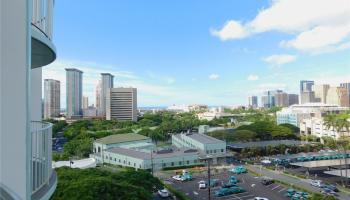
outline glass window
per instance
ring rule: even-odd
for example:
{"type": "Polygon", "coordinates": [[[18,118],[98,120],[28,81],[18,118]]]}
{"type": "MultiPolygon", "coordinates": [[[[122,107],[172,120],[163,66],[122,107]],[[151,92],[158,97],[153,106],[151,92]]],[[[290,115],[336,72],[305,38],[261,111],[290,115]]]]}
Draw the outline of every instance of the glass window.
{"type": "Polygon", "coordinates": [[[189,164],[191,162],[187,160],[187,164],[189,164]]]}
{"type": "Polygon", "coordinates": [[[174,162],[171,162],[171,166],[174,166],[174,162]]]}
{"type": "Polygon", "coordinates": [[[214,150],[214,153],[216,153],[216,150],[214,150]]]}
{"type": "Polygon", "coordinates": [[[130,162],[128,162],[128,165],[130,165],[130,162]]]}
{"type": "Polygon", "coordinates": [[[221,149],[221,152],[224,152],[224,149],[221,149]]]}
{"type": "Polygon", "coordinates": [[[182,165],[182,163],[183,162],[179,161],[179,165],[182,165]]]}

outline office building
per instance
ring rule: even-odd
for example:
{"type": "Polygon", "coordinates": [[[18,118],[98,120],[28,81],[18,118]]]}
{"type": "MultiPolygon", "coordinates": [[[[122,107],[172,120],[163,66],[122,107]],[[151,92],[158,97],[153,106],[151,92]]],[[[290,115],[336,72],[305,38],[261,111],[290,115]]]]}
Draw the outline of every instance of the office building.
{"type": "Polygon", "coordinates": [[[313,90],[314,82],[315,81],[303,80],[301,81],[300,82],[300,101],[299,101],[301,104],[315,102],[315,94],[313,90]]]}
{"type": "Polygon", "coordinates": [[[288,102],[289,106],[296,104],[299,104],[299,95],[295,94],[288,94],[288,102]]]}
{"type": "Polygon", "coordinates": [[[101,84],[99,89],[99,93],[100,97],[99,98],[99,102],[98,107],[100,117],[101,116],[105,116],[106,114],[106,101],[107,93],[110,88],[113,88],[114,76],[109,73],[101,73],[101,80],[100,84],[101,84]]]}
{"type": "Polygon", "coordinates": [[[83,109],[87,109],[89,106],[89,100],[87,96],[83,96],[83,102],[82,107],[83,109]]]}
{"type": "Polygon", "coordinates": [[[340,87],[345,88],[346,88],[348,93],[349,105],[350,103],[350,82],[348,83],[342,83],[341,82],[340,87]]]}
{"type": "Polygon", "coordinates": [[[276,93],[274,97],[275,101],[275,106],[280,107],[285,107],[289,106],[289,97],[287,93],[283,92],[279,92],[277,93],[276,93]]]}
{"type": "Polygon", "coordinates": [[[261,107],[265,108],[269,108],[270,104],[269,103],[269,97],[267,95],[263,95],[261,98],[261,107]]]}
{"type": "Polygon", "coordinates": [[[0,192],[0,199],[10,200],[13,199],[21,199],[26,200],[33,199],[49,199],[55,190],[57,183],[57,179],[56,174],[52,168],[52,153],[51,148],[52,128],[52,124],[42,121],[42,67],[52,63],[56,58],[56,50],[52,36],[54,0],[34,0],[30,1],[16,0],[0,0],[0,7],[0,90],[0,192]]]}
{"type": "Polygon", "coordinates": [[[98,115],[97,108],[93,106],[90,106],[84,109],[83,110],[83,118],[89,119],[90,118],[94,118],[98,117],[98,115]]]}
{"type": "Polygon", "coordinates": [[[216,139],[206,135],[197,133],[177,134],[172,136],[173,147],[167,149],[157,150],[151,139],[148,137],[133,133],[128,134],[120,134],[108,136],[94,141],[93,146],[93,151],[94,153],[89,156],[96,159],[100,163],[107,163],[115,165],[130,167],[137,169],[147,169],[158,170],[169,167],[179,167],[197,165],[205,163],[206,159],[211,159],[211,164],[226,163],[226,158],[231,155],[226,154],[226,142],[216,139]]]}
{"type": "Polygon", "coordinates": [[[135,88],[111,88],[107,90],[106,107],[106,119],[109,120],[114,119],[124,121],[137,121],[137,89],[135,88]]]}
{"type": "Polygon", "coordinates": [[[291,106],[286,108],[282,108],[282,110],[277,112],[276,114],[277,118],[277,124],[282,124],[286,123],[294,125],[298,127],[299,127],[302,120],[305,119],[313,117],[323,118],[326,114],[332,114],[330,113],[336,114],[344,112],[348,110],[348,108],[335,105],[332,105],[320,103],[305,103],[307,104],[303,104],[293,105],[291,106]]]}
{"type": "Polygon", "coordinates": [[[96,98],[96,103],[95,101],[96,105],[96,108],[99,110],[101,106],[100,103],[101,99],[100,101],[101,95],[101,80],[99,80],[97,85],[96,86],[95,92],[96,98]]]}
{"type": "Polygon", "coordinates": [[[316,102],[320,102],[325,104],[327,103],[326,99],[328,91],[330,87],[330,85],[326,84],[322,84],[318,85],[314,85],[315,100],[316,102]]]}
{"type": "Polygon", "coordinates": [[[256,96],[249,96],[248,99],[248,106],[251,108],[257,108],[258,106],[258,97],[256,96]]]}
{"type": "Polygon", "coordinates": [[[341,87],[330,87],[327,94],[326,100],[327,104],[332,104],[344,107],[349,107],[349,98],[348,89],[341,87]]]}
{"type": "Polygon", "coordinates": [[[83,72],[77,69],[73,68],[66,68],[66,113],[67,111],[66,117],[69,119],[74,118],[78,118],[82,116],[82,89],[83,91],[82,84],[82,76],[83,72]]]}
{"type": "Polygon", "coordinates": [[[313,118],[306,118],[301,121],[300,128],[300,134],[305,135],[312,135],[321,138],[325,136],[334,138],[336,140],[343,136],[349,137],[350,135],[349,131],[344,128],[340,131],[337,131],[336,128],[330,127],[327,126],[324,122],[323,118],[315,117],[311,117],[313,118]]]}
{"type": "Polygon", "coordinates": [[[60,81],[51,79],[45,79],[44,82],[44,119],[49,119],[57,117],[59,117],[60,113],[60,81]]]}

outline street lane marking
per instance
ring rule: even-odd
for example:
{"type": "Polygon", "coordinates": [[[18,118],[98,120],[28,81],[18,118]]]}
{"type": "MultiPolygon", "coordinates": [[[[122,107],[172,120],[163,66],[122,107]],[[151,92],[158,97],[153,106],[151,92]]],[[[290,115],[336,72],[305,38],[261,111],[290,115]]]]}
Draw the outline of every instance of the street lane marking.
{"type": "Polygon", "coordinates": [[[281,186],[279,185],[277,185],[277,186],[271,189],[272,190],[274,190],[278,188],[279,187],[281,186]]]}
{"type": "Polygon", "coordinates": [[[282,188],[282,189],[277,192],[279,193],[283,191],[287,189],[286,188],[282,188]]]}

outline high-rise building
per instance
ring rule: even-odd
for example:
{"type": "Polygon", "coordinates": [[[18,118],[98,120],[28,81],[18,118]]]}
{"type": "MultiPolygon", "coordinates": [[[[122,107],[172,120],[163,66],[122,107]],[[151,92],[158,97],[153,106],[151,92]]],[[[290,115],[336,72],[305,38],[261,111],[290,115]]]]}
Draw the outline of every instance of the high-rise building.
{"type": "Polygon", "coordinates": [[[269,103],[269,99],[267,95],[263,95],[262,97],[261,95],[261,107],[265,108],[269,108],[270,104],[269,103]]]}
{"type": "Polygon", "coordinates": [[[42,67],[46,66],[53,62],[56,58],[56,50],[52,36],[54,0],[0,0],[0,139],[0,199],[4,199],[8,200],[15,199],[27,200],[36,199],[49,199],[54,192],[57,185],[57,177],[52,166],[52,150],[51,146],[52,138],[52,124],[42,121],[42,81],[42,67]]]}
{"type": "Polygon", "coordinates": [[[289,104],[288,102],[289,106],[296,104],[299,104],[299,95],[297,94],[288,94],[288,98],[289,104]]]}
{"type": "Polygon", "coordinates": [[[280,107],[285,107],[289,106],[289,101],[288,97],[289,97],[287,93],[283,92],[279,92],[277,93],[276,93],[274,97],[275,101],[275,106],[280,107]]]}
{"type": "Polygon", "coordinates": [[[99,109],[100,107],[101,90],[101,80],[99,80],[97,85],[96,86],[95,94],[96,96],[96,103],[95,101],[96,105],[96,108],[99,109]]]}
{"type": "Polygon", "coordinates": [[[320,85],[314,85],[315,100],[316,102],[320,102],[326,104],[326,99],[328,91],[330,87],[330,85],[326,84],[322,84],[320,85]]]}
{"type": "Polygon", "coordinates": [[[60,111],[60,81],[51,79],[45,79],[44,82],[44,119],[48,119],[56,117],[59,117],[60,111]]]}
{"type": "Polygon", "coordinates": [[[280,90],[270,90],[264,93],[266,94],[262,97],[262,106],[265,108],[271,108],[275,106],[276,106],[275,99],[275,94],[281,93],[284,91],[280,90]]]}
{"type": "Polygon", "coordinates": [[[85,109],[89,107],[89,98],[87,96],[83,96],[83,101],[82,108],[85,109]]]}
{"type": "Polygon", "coordinates": [[[99,105],[98,109],[100,113],[98,114],[101,116],[105,116],[106,114],[106,98],[108,89],[113,88],[114,77],[112,74],[108,73],[101,73],[101,84],[99,101],[99,105]]]}
{"type": "Polygon", "coordinates": [[[114,119],[124,121],[137,121],[137,89],[135,88],[111,88],[107,90],[106,107],[106,119],[109,120],[114,119]]]}
{"type": "Polygon", "coordinates": [[[349,103],[350,105],[350,82],[347,83],[342,83],[341,82],[340,87],[345,88],[347,89],[348,93],[349,97],[348,95],[349,103]]]}
{"type": "Polygon", "coordinates": [[[326,100],[327,104],[332,104],[344,107],[349,107],[349,96],[348,91],[346,88],[340,87],[330,87],[327,93],[327,95],[326,100]]]}
{"type": "Polygon", "coordinates": [[[249,107],[253,108],[257,108],[258,106],[258,97],[256,96],[249,96],[248,99],[248,103],[249,107]]]}
{"type": "Polygon", "coordinates": [[[315,81],[305,80],[301,80],[300,83],[300,101],[298,101],[302,104],[306,103],[315,102],[315,94],[313,90],[314,82],[315,81]]]}
{"type": "Polygon", "coordinates": [[[66,68],[66,104],[67,116],[66,116],[68,119],[73,118],[78,118],[82,116],[82,76],[83,72],[77,69],[73,68],[66,68]]]}

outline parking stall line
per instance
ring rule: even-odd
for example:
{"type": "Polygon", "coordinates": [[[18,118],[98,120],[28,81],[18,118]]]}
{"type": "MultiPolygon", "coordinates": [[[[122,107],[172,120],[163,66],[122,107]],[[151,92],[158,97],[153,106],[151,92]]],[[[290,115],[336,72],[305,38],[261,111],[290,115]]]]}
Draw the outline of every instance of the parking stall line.
{"type": "Polygon", "coordinates": [[[286,188],[282,188],[282,189],[277,192],[279,193],[283,191],[287,189],[286,188]]]}
{"type": "Polygon", "coordinates": [[[270,190],[274,190],[280,187],[280,185],[278,185],[273,188],[270,190]]]}

